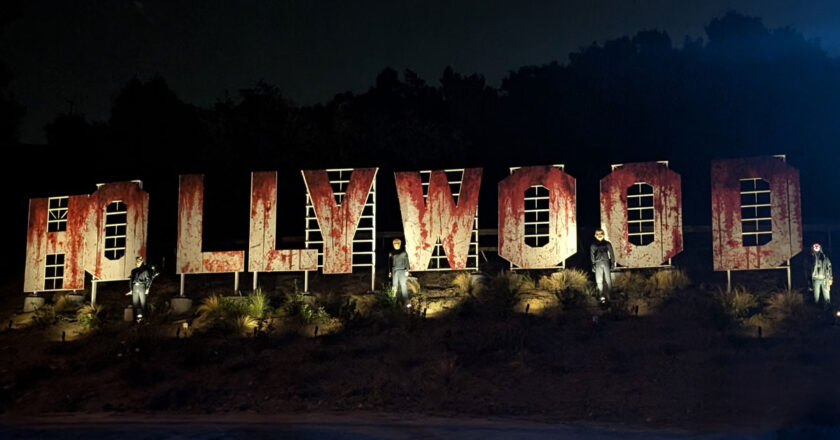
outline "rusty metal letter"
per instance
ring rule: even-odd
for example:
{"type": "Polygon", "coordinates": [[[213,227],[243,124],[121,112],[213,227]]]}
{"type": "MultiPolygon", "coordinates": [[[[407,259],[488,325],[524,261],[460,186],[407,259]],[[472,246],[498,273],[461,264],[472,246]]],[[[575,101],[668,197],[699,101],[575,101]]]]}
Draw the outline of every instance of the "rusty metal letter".
{"type": "Polygon", "coordinates": [[[713,161],[711,166],[712,226],[714,271],[774,268],[778,267],[802,250],[802,225],[799,171],[774,156],[713,161]],[[769,184],[769,205],[772,240],[764,244],[745,246],[743,240],[741,179],[761,179],[769,184]]]}
{"type": "Polygon", "coordinates": [[[600,181],[601,216],[602,226],[615,251],[617,263],[626,267],[635,268],[659,266],[683,250],[681,187],[680,175],[669,169],[666,165],[655,162],[642,162],[625,164],[615,169],[600,181]],[[628,235],[631,231],[628,219],[628,189],[639,183],[644,183],[652,187],[653,213],[650,219],[653,223],[653,241],[644,245],[631,243],[628,235]]]}
{"type": "Polygon", "coordinates": [[[553,268],[576,252],[577,237],[576,224],[576,194],[575,179],[554,166],[533,166],[520,168],[499,183],[498,207],[499,211],[498,241],[499,255],[519,267],[528,269],[553,268]],[[529,246],[525,241],[525,190],[536,185],[544,186],[549,192],[549,240],[546,245],[538,247],[529,246]]]}
{"type": "Polygon", "coordinates": [[[352,273],[352,244],[362,213],[378,168],[360,168],[353,170],[341,204],[337,202],[326,170],[303,170],[302,172],[314,209],[323,241],[323,274],[352,273]]]}
{"type": "Polygon", "coordinates": [[[482,172],[482,168],[469,168],[464,171],[457,205],[455,204],[445,171],[441,170],[433,171],[430,176],[427,200],[424,200],[420,172],[396,172],[395,177],[401,212],[407,250],[412,270],[427,270],[435,244],[439,238],[452,270],[460,270],[466,267],[472,230],[472,226],[477,208],[482,172]]]}
{"type": "Polygon", "coordinates": [[[249,260],[248,269],[252,272],[269,272],[317,270],[317,250],[311,249],[276,249],[277,179],[277,172],[252,172],[249,248],[249,260]]]}
{"type": "Polygon", "coordinates": [[[180,274],[244,272],[244,251],[228,251],[202,252],[203,213],[204,197],[204,176],[200,174],[179,176],[179,212],[178,225],[176,273],[180,274]]]}

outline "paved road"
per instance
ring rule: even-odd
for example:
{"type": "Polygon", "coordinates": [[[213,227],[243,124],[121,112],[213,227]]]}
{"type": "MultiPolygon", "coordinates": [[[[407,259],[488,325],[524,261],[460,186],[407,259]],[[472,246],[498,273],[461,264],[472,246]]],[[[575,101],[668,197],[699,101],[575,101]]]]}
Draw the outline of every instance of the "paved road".
{"type": "Polygon", "coordinates": [[[182,439],[203,440],[238,439],[257,440],[267,439],[300,440],[331,439],[340,440],[406,440],[410,439],[485,440],[546,440],[550,439],[649,440],[693,439],[700,440],[780,440],[806,438],[827,439],[840,438],[840,427],[794,427],[779,431],[763,431],[728,433],[702,433],[683,431],[645,430],[548,424],[510,420],[452,419],[397,415],[335,415],[251,416],[247,415],[167,417],[163,416],[116,416],[101,414],[97,415],[57,416],[24,419],[0,417],[0,439],[63,439],[110,440],[182,439]]]}

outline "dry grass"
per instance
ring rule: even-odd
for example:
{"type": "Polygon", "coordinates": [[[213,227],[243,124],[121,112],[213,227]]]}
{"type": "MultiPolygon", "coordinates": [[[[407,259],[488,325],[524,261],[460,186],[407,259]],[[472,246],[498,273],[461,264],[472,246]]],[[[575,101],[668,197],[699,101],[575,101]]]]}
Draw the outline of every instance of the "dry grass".
{"type": "Polygon", "coordinates": [[[781,331],[789,331],[802,329],[807,320],[807,314],[805,308],[802,294],[798,291],[787,291],[772,294],[767,301],[766,310],[767,315],[773,322],[774,328],[781,331]]]}
{"type": "Polygon", "coordinates": [[[684,289],[690,285],[690,280],[683,269],[665,269],[654,272],[647,280],[647,291],[650,296],[658,296],[669,295],[675,291],[684,289]]]}
{"type": "Polygon", "coordinates": [[[729,324],[741,325],[748,319],[751,313],[758,307],[759,303],[758,298],[753,294],[741,286],[734,288],[730,293],[720,290],[715,294],[715,299],[719,308],[724,318],[726,318],[729,324]]]}
{"type": "Polygon", "coordinates": [[[590,280],[585,272],[579,269],[565,269],[553,273],[549,276],[544,276],[539,279],[538,287],[542,290],[546,290],[557,293],[567,291],[585,292],[590,284],[590,280]]]}
{"type": "Polygon", "coordinates": [[[481,277],[473,275],[467,272],[459,272],[452,281],[452,284],[460,294],[467,295],[479,295],[484,287],[484,284],[480,281],[481,277]]]}
{"type": "Polygon", "coordinates": [[[646,296],[648,283],[646,278],[641,273],[633,271],[624,271],[616,274],[615,280],[613,286],[615,290],[625,293],[629,298],[641,298],[646,296]]]}

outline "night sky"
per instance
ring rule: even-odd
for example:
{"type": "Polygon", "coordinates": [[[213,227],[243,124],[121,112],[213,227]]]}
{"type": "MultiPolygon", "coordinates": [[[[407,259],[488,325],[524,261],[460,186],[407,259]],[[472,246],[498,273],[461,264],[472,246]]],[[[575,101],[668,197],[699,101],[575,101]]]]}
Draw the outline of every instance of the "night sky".
{"type": "Polygon", "coordinates": [[[447,65],[462,73],[482,73],[492,85],[498,85],[508,71],[524,65],[538,65],[557,60],[564,63],[568,53],[596,41],[601,42],[645,29],[664,29],[678,45],[686,36],[701,37],[708,21],[730,9],[762,18],[767,27],[793,26],[808,38],[816,38],[830,55],[840,54],[840,1],[743,1],[709,0],[700,2],[595,0],[526,2],[520,1],[422,1],[381,0],[362,2],[334,1],[122,1],[26,1],[21,15],[7,27],[0,43],[0,57],[6,61],[14,74],[11,90],[28,111],[20,135],[24,143],[44,142],[43,126],[61,112],[75,111],[92,120],[106,120],[115,94],[133,77],[163,76],[182,100],[204,106],[264,79],[301,104],[321,102],[342,91],[366,91],[382,68],[411,69],[433,84],[447,65]]]}

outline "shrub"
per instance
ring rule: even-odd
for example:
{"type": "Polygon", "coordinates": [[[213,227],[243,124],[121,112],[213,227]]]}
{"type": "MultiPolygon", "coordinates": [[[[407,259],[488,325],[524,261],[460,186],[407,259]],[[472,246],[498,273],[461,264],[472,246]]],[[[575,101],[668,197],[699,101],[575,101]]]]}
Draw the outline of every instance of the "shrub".
{"type": "Polygon", "coordinates": [[[102,314],[103,310],[100,305],[86,305],[79,309],[76,314],[76,321],[87,331],[93,331],[99,329],[102,323],[102,314]]]}

